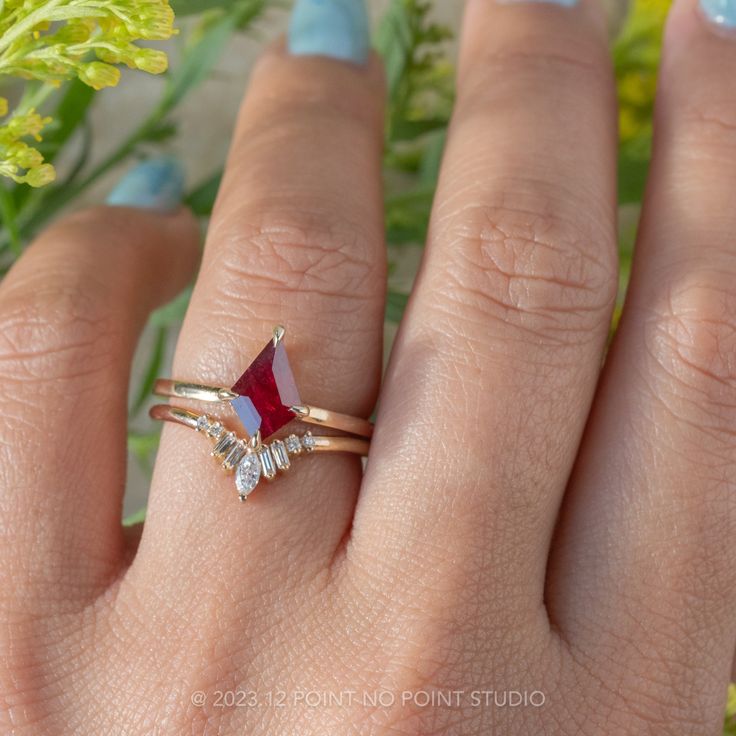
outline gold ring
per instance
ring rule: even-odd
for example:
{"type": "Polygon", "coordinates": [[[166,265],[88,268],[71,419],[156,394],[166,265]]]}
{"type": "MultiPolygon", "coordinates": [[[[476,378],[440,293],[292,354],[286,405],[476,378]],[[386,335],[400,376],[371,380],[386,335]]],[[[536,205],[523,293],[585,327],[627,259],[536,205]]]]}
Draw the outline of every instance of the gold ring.
{"type": "Polygon", "coordinates": [[[272,480],[279,473],[289,470],[293,457],[318,452],[345,452],[366,456],[371,444],[363,438],[340,436],[315,436],[309,431],[301,435],[292,434],[281,440],[274,440],[268,444],[263,444],[258,436],[245,439],[228,430],[216,418],[164,404],[153,406],[150,411],[150,416],[157,420],[176,423],[205,434],[215,444],[210,454],[219,461],[226,472],[235,472],[235,484],[241,501],[245,501],[256,488],[262,478],[272,480]]]}
{"type": "Polygon", "coordinates": [[[302,403],[291,369],[283,342],[285,331],[284,327],[278,326],[273,330],[273,338],[233,386],[229,388],[168,379],[157,379],[152,392],[158,396],[232,405],[249,438],[259,437],[266,439],[291,421],[297,419],[303,422],[333,429],[369,439],[373,432],[373,424],[368,420],[319,408],[302,403]]]}

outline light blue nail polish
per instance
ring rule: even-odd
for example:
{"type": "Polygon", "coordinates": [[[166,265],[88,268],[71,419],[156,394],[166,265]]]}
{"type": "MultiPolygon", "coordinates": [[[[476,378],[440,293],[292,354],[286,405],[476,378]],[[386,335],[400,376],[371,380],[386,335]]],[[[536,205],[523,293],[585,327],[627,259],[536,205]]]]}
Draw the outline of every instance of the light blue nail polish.
{"type": "Polygon", "coordinates": [[[107,205],[135,207],[167,212],[177,209],[182,200],[185,180],[183,166],[174,158],[160,158],[145,161],[137,165],[124,176],[110,193],[107,199],[107,205]]]}
{"type": "Polygon", "coordinates": [[[295,55],[318,55],[360,64],[367,62],[370,51],[370,26],[366,6],[364,0],[297,0],[293,9],[289,26],[288,40],[290,52],[295,55]]]}
{"type": "Polygon", "coordinates": [[[736,0],[700,0],[700,5],[703,12],[710,21],[722,28],[736,30],[736,0]]]}

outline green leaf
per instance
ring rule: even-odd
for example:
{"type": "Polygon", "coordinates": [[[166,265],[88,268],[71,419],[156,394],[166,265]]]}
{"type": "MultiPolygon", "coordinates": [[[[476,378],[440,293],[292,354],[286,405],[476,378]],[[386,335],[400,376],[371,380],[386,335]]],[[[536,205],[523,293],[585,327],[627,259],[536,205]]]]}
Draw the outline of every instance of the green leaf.
{"type": "Polygon", "coordinates": [[[43,140],[38,147],[48,161],[52,161],[86,118],[90,106],[95,96],[95,91],[90,87],[76,79],[67,84],[57,106],[52,113],[53,123],[44,131],[43,140]]]}
{"type": "Polygon", "coordinates": [[[430,214],[434,196],[434,182],[428,187],[414,190],[387,198],[386,203],[386,238],[388,243],[392,245],[412,244],[421,245],[425,242],[430,214]]]}
{"type": "Polygon", "coordinates": [[[165,355],[165,351],[167,343],[168,331],[167,327],[159,327],[156,336],[149,360],[138,390],[136,397],[132,404],[130,411],[131,416],[137,415],[149,399],[155,382],[161,373],[161,369],[165,355]]]}
{"type": "Polygon", "coordinates": [[[128,437],[128,449],[136,458],[143,468],[148,470],[152,467],[152,459],[158,448],[160,440],[160,432],[157,428],[154,432],[144,433],[129,432],[128,437]]]}
{"type": "Polygon", "coordinates": [[[11,251],[16,257],[20,255],[22,251],[22,242],[20,236],[17,220],[17,215],[12,190],[2,182],[0,183],[0,231],[5,231],[8,238],[11,251]]]}
{"type": "Polygon", "coordinates": [[[408,302],[409,295],[389,290],[387,295],[386,312],[386,320],[393,323],[399,323],[402,318],[408,302]]]}
{"type": "Polygon", "coordinates": [[[136,512],[124,518],[122,522],[123,526],[128,527],[136,525],[144,522],[146,517],[147,511],[147,507],[145,506],[136,512]]]}
{"type": "Polygon", "coordinates": [[[147,129],[141,139],[143,141],[154,143],[160,143],[171,139],[178,133],[178,127],[175,123],[168,121],[164,121],[147,129]]]}
{"type": "Polygon", "coordinates": [[[185,204],[198,216],[209,216],[211,214],[221,182],[223,172],[219,171],[200,184],[188,194],[185,200],[185,204]]]}
{"type": "Polygon", "coordinates": [[[194,43],[185,49],[183,60],[169,76],[167,87],[160,109],[167,110],[177,105],[190,90],[202,82],[209,74],[219,59],[227,42],[234,31],[248,25],[265,10],[267,0],[233,0],[218,7],[227,7],[228,11],[204,24],[201,32],[194,43]]]}
{"type": "Polygon", "coordinates": [[[230,9],[237,4],[237,0],[171,0],[170,4],[174,11],[176,16],[179,17],[190,15],[197,15],[210,10],[217,9],[222,9],[226,10],[230,9]]]}
{"type": "Polygon", "coordinates": [[[177,105],[185,96],[188,92],[199,84],[207,77],[220,57],[223,49],[236,27],[236,19],[233,14],[226,14],[208,26],[193,45],[186,49],[181,63],[168,75],[166,90],[159,109],[166,111],[177,105]]]}
{"type": "Polygon", "coordinates": [[[414,52],[414,39],[412,18],[411,13],[412,5],[402,0],[393,0],[381,19],[374,37],[374,45],[383,60],[388,85],[389,97],[393,97],[404,76],[414,52]]]}
{"type": "Polygon", "coordinates": [[[423,135],[447,128],[447,120],[443,118],[428,118],[415,120],[401,119],[395,120],[392,127],[392,140],[396,142],[403,141],[413,141],[423,135]]]}
{"type": "Polygon", "coordinates": [[[171,302],[155,311],[151,316],[150,323],[153,327],[160,328],[166,328],[181,323],[186,313],[192,293],[192,286],[188,287],[171,302]]]}
{"type": "Polygon", "coordinates": [[[425,190],[430,188],[435,189],[443,157],[447,135],[446,126],[443,130],[437,131],[428,138],[427,144],[421,161],[419,173],[419,180],[420,184],[425,190]]]}
{"type": "Polygon", "coordinates": [[[618,191],[619,205],[631,204],[641,202],[644,196],[649,167],[649,159],[630,155],[625,151],[620,152],[618,164],[618,191]]]}

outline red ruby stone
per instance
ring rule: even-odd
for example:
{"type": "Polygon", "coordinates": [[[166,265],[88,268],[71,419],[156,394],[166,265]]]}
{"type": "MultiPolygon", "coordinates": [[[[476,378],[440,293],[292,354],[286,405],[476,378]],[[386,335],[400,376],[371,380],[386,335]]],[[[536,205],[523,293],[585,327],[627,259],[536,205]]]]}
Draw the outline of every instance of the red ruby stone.
{"type": "Polygon", "coordinates": [[[263,350],[233,386],[232,391],[251,400],[261,419],[260,429],[261,437],[265,439],[293,420],[295,416],[290,407],[302,404],[283,343],[281,341],[275,346],[271,340],[263,350]]]}

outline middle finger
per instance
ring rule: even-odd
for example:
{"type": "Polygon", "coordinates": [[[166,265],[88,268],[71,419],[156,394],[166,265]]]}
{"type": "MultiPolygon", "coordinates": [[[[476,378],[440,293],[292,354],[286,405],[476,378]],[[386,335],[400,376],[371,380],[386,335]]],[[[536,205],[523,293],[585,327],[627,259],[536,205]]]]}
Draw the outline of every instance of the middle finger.
{"type": "Polygon", "coordinates": [[[616,287],[615,207],[615,98],[605,25],[595,2],[565,8],[551,3],[500,3],[472,0],[467,4],[458,80],[458,100],[450,132],[423,265],[398,340],[385,385],[364,491],[357,510],[353,537],[357,553],[381,547],[384,565],[412,573],[393,577],[436,589],[438,580],[465,582],[469,570],[481,571],[484,595],[515,617],[519,609],[540,611],[548,546],[559,502],[572,466],[597,379],[616,287]]]}

